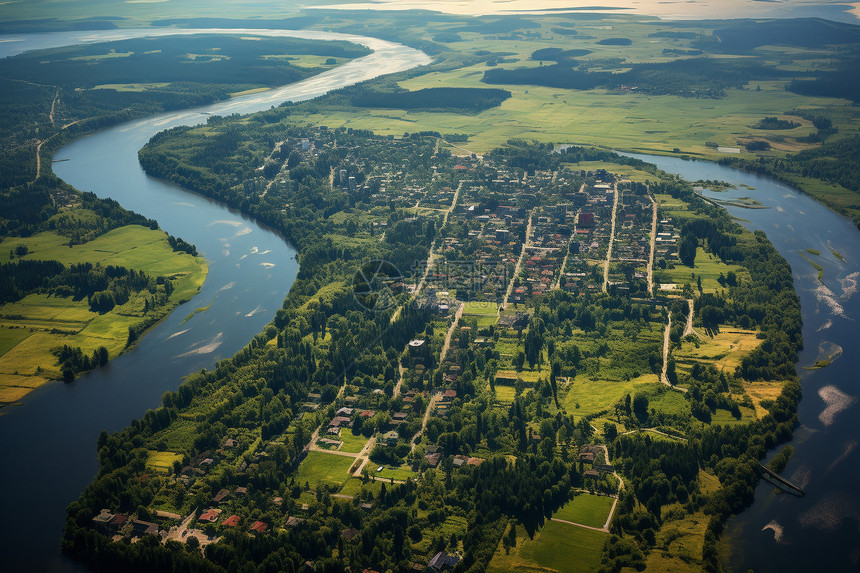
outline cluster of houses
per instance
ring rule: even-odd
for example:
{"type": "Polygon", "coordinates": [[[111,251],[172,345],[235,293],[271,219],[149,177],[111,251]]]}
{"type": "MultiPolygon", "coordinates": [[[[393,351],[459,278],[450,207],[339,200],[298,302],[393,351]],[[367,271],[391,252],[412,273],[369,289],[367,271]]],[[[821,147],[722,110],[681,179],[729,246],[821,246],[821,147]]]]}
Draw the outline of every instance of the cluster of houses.
{"type": "MultiPolygon", "coordinates": [[[[437,468],[443,459],[443,453],[437,445],[430,445],[425,448],[425,459],[429,468],[437,468]]],[[[477,466],[486,461],[482,458],[468,456],[459,454],[452,457],[451,462],[453,468],[461,468],[465,466],[477,466]]]]}
{"type": "Polygon", "coordinates": [[[597,446],[591,445],[582,445],[578,455],[578,461],[584,466],[591,466],[584,473],[585,478],[598,479],[604,474],[615,472],[613,465],[597,462],[601,459],[601,450],[597,446]]]}

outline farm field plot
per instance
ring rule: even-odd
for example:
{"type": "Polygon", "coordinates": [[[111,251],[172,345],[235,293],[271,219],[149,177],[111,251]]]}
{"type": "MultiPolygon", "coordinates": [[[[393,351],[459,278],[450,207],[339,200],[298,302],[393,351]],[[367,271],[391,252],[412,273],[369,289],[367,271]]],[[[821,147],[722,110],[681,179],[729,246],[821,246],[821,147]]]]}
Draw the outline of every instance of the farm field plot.
{"type": "Polygon", "coordinates": [[[173,464],[177,461],[181,461],[183,457],[182,454],[166,451],[148,451],[147,456],[146,467],[164,473],[168,473],[173,471],[173,464]]]}
{"type": "Polygon", "coordinates": [[[575,496],[574,499],[557,511],[552,517],[580,524],[601,528],[605,523],[612,506],[613,498],[583,493],[575,496]]]}
{"type": "Polygon", "coordinates": [[[600,563],[602,549],[605,541],[610,538],[607,534],[563,523],[548,521],[541,530],[535,533],[534,538],[529,539],[525,529],[517,527],[517,547],[506,554],[501,542],[487,568],[488,573],[505,573],[513,571],[523,571],[548,570],[563,573],[583,573],[595,571],[600,563]]]}
{"type": "Polygon", "coordinates": [[[713,336],[703,336],[699,338],[698,348],[695,344],[684,343],[672,352],[679,366],[686,369],[691,368],[694,363],[712,364],[719,370],[733,371],[740,364],[743,357],[760,345],[762,341],[756,337],[756,331],[744,330],[729,326],[724,326],[713,336]]]}
{"type": "MultiPolygon", "coordinates": [[[[52,350],[63,345],[80,348],[87,356],[100,346],[106,347],[111,359],[124,351],[129,329],[144,320],[144,297],[138,294],[132,295],[128,302],[105,313],[92,311],[86,298],[78,299],[42,294],[29,294],[20,300],[0,306],[0,391],[0,403],[21,398],[27,391],[62,375],[52,350]]],[[[44,232],[25,239],[14,238],[7,241],[12,249],[22,246],[28,248],[24,260],[58,260],[67,265],[83,263],[120,266],[143,271],[150,277],[164,276],[173,278],[174,290],[167,305],[158,308],[165,315],[178,304],[195,296],[205,280],[208,265],[203,258],[173,252],[163,232],[136,225],[129,225],[109,232],[89,242],[69,247],[67,238],[53,232],[44,232]]]]}
{"type": "Polygon", "coordinates": [[[322,484],[334,486],[338,489],[348,478],[348,471],[354,462],[354,458],[319,452],[311,451],[299,466],[295,481],[303,485],[307,482],[312,488],[317,484],[322,484]]]}

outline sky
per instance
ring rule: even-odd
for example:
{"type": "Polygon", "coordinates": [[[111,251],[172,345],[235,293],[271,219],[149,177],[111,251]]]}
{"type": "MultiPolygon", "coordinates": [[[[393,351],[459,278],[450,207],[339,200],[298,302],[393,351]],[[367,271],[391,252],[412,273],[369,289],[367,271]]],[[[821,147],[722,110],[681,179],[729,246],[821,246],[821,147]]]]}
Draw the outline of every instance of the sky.
{"type": "Polygon", "coordinates": [[[822,17],[830,19],[860,23],[860,2],[832,0],[427,0],[375,0],[371,2],[342,3],[333,4],[329,7],[387,9],[427,9],[458,14],[498,14],[547,10],[579,10],[600,7],[621,13],[635,13],[652,15],[667,19],[766,17],[822,17]]]}

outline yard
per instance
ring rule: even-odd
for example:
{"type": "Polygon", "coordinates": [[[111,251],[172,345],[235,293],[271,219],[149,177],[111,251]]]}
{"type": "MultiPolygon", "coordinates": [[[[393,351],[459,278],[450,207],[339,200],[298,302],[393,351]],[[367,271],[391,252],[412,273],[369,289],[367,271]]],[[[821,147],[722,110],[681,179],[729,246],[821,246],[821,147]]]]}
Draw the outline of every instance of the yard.
{"type": "Polygon", "coordinates": [[[321,452],[311,451],[299,466],[296,476],[296,481],[300,484],[308,483],[312,489],[318,484],[323,484],[339,488],[348,478],[348,472],[354,461],[354,458],[321,452]]]}

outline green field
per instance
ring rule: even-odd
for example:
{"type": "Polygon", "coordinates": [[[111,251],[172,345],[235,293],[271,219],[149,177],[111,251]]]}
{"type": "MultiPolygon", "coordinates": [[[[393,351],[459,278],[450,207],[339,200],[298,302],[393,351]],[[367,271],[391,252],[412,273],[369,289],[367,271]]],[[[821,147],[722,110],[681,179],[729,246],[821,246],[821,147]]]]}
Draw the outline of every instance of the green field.
{"type": "Polygon", "coordinates": [[[376,496],[384,483],[380,481],[375,482],[369,481],[366,483],[362,483],[362,479],[358,478],[349,478],[338,493],[345,495],[349,495],[353,496],[358,495],[362,490],[373,492],[376,496]]]}
{"type": "Polygon", "coordinates": [[[146,467],[162,473],[167,473],[172,472],[173,466],[176,461],[182,461],[183,455],[172,452],[164,451],[149,451],[147,454],[147,458],[146,467]]]}
{"type": "Polygon", "coordinates": [[[307,482],[312,489],[318,484],[328,485],[339,489],[349,476],[348,471],[354,462],[354,458],[321,452],[311,451],[299,466],[296,476],[296,481],[303,485],[307,482]]]}
{"type": "Polygon", "coordinates": [[[727,289],[717,281],[721,273],[724,277],[728,272],[735,272],[741,282],[749,279],[749,271],[738,265],[730,265],[723,263],[718,257],[706,252],[701,246],[698,247],[693,269],[679,263],[673,269],[655,270],[654,277],[655,283],[675,283],[679,290],[686,283],[690,283],[696,290],[698,277],[702,278],[702,288],[704,293],[711,293],[727,289]]]}
{"type": "MultiPolygon", "coordinates": [[[[697,572],[701,571],[701,559],[704,535],[709,519],[702,513],[695,513],[676,520],[672,519],[666,519],[657,534],[657,543],[655,549],[651,551],[647,558],[647,571],[655,571],[677,573],[697,572]]],[[[668,505],[664,513],[671,513],[668,505]]]]}
{"type": "Polygon", "coordinates": [[[557,511],[552,517],[554,518],[599,528],[603,527],[608,517],[614,500],[609,497],[583,493],[575,496],[573,500],[557,511]]]}
{"type": "MultiPolygon", "coordinates": [[[[633,395],[637,392],[656,393],[660,382],[655,374],[646,374],[627,381],[592,380],[585,375],[579,375],[570,383],[566,395],[561,400],[562,406],[577,417],[586,416],[605,411],[608,413],[598,419],[614,420],[614,412],[613,405],[620,400],[623,401],[627,394],[633,395]]],[[[600,428],[603,422],[591,421],[594,425],[600,428]]]]}
{"type": "Polygon", "coordinates": [[[404,481],[410,478],[414,478],[417,474],[407,465],[396,467],[384,466],[383,471],[379,472],[376,471],[379,466],[368,460],[368,464],[364,468],[369,469],[369,474],[379,480],[383,480],[384,481],[392,479],[400,481],[404,481]]]}
{"type": "Polygon", "coordinates": [[[347,428],[341,431],[339,438],[343,443],[339,451],[351,453],[359,453],[364,447],[368,439],[361,434],[357,435],[354,434],[352,429],[347,428]]]}
{"type": "MultiPolygon", "coordinates": [[[[64,345],[81,348],[86,355],[100,346],[106,346],[112,359],[124,351],[129,328],[140,323],[144,317],[142,295],[133,295],[127,303],[103,314],[91,311],[87,299],[77,300],[41,294],[31,294],[18,301],[0,306],[0,402],[10,402],[19,399],[32,389],[51,379],[60,378],[60,372],[52,348],[64,345]]],[[[171,249],[163,232],[133,225],[113,230],[87,243],[68,247],[68,239],[54,232],[44,232],[25,239],[11,238],[3,241],[3,246],[14,250],[19,244],[28,247],[28,254],[22,258],[34,260],[58,260],[67,265],[86,262],[104,265],[119,265],[143,271],[152,277],[161,275],[174,278],[175,290],[171,296],[169,305],[158,310],[166,315],[170,309],[194,296],[205,281],[207,266],[205,259],[175,252],[171,249]]]]}
{"type": "Polygon", "coordinates": [[[548,521],[540,531],[536,532],[533,539],[529,539],[523,527],[517,527],[517,547],[506,554],[501,542],[486,570],[488,573],[520,572],[535,571],[556,571],[560,573],[589,573],[595,571],[599,566],[603,545],[610,535],[564,523],[548,521]]]}

